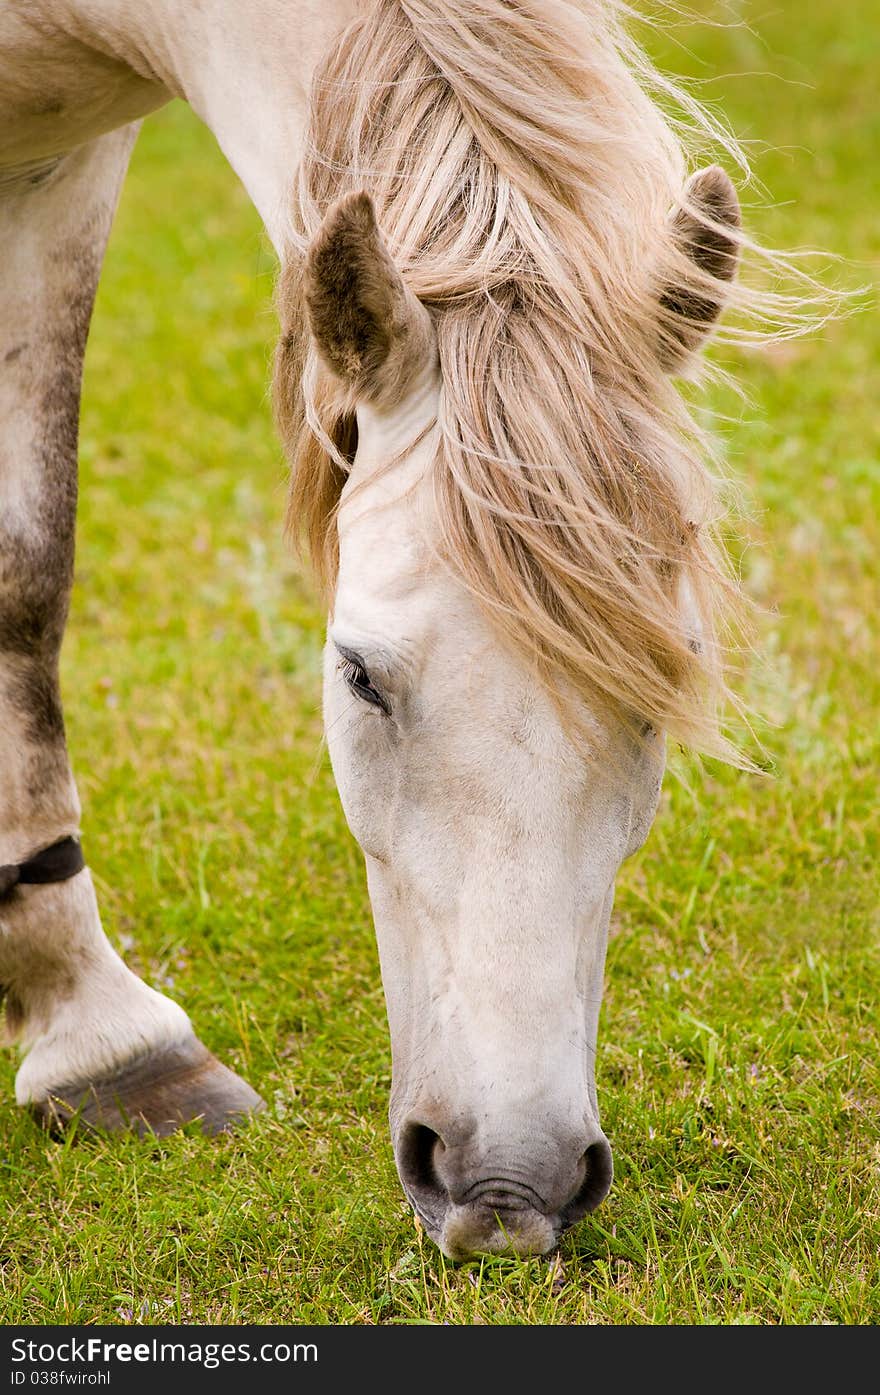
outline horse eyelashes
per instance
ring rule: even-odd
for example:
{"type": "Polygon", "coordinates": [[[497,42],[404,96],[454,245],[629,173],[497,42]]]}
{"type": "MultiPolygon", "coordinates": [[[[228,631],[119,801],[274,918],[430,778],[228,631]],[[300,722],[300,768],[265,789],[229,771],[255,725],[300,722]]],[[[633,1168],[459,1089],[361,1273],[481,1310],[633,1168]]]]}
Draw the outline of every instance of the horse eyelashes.
{"type": "Polygon", "coordinates": [[[348,686],[353,693],[363,700],[379,708],[385,713],[390,715],[390,706],[386,699],[371,682],[369,675],[364,667],[349,659],[343,658],[340,663],[339,667],[348,686]]]}

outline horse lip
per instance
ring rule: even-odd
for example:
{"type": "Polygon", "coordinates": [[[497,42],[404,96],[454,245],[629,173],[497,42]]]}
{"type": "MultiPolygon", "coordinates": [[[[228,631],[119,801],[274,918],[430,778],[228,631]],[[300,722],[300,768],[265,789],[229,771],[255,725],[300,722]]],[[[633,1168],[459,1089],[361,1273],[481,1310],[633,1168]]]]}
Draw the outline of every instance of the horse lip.
{"type": "Polygon", "coordinates": [[[435,1209],[426,1209],[424,1197],[417,1200],[408,1187],[404,1189],[416,1217],[430,1238],[451,1261],[459,1263],[482,1253],[518,1253],[524,1256],[545,1253],[556,1243],[564,1227],[559,1215],[549,1214],[539,1195],[523,1184],[495,1178],[478,1181],[458,1200],[448,1197],[435,1209]]]}
{"type": "Polygon", "coordinates": [[[463,1206],[451,1203],[446,1212],[440,1232],[432,1235],[446,1256],[455,1261],[467,1260],[481,1254],[514,1254],[523,1258],[547,1253],[557,1243],[560,1228],[557,1217],[540,1212],[522,1198],[517,1198],[516,1206],[487,1204],[488,1196],[498,1197],[497,1193],[488,1193],[477,1201],[463,1206]]]}

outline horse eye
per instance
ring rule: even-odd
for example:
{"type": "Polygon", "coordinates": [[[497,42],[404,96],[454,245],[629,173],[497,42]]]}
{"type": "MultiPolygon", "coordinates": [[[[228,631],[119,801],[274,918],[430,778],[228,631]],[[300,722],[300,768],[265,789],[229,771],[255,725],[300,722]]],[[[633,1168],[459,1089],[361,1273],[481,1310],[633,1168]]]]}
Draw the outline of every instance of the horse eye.
{"type": "Polygon", "coordinates": [[[385,698],[371,682],[368,672],[361,663],[351,658],[343,657],[340,662],[339,667],[350,690],[359,698],[381,709],[385,714],[390,714],[390,706],[385,698]]]}

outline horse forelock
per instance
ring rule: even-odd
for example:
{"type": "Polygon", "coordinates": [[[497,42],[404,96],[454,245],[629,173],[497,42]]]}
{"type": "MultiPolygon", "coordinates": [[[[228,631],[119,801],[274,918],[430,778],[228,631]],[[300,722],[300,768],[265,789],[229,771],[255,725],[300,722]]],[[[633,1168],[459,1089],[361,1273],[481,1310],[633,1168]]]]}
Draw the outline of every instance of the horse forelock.
{"type": "MultiPolygon", "coordinates": [[[[351,408],[341,387],[319,368],[303,327],[301,281],[303,254],[334,198],[362,188],[371,194],[383,236],[407,283],[432,313],[439,345],[443,391],[435,480],[440,550],[502,633],[559,695],[574,692],[651,723],[704,750],[736,758],[718,727],[719,699],[727,695],[716,635],[739,594],[714,535],[715,500],[705,442],[663,367],[657,345],[667,331],[662,286],[693,281],[704,295],[712,275],[684,257],[670,234],[669,216],[684,187],[688,159],[679,126],[663,113],[662,82],[623,28],[617,0],[377,0],[338,39],[315,78],[308,146],[300,169],[295,233],[278,286],[283,332],[275,364],[275,411],[292,459],[290,527],[307,538],[318,571],[332,594],[337,556],[335,507],[353,452],[351,408]],[[685,583],[692,613],[680,604],[685,583]]],[[[696,129],[705,134],[712,124],[692,101],[680,98],[696,129]]]]}

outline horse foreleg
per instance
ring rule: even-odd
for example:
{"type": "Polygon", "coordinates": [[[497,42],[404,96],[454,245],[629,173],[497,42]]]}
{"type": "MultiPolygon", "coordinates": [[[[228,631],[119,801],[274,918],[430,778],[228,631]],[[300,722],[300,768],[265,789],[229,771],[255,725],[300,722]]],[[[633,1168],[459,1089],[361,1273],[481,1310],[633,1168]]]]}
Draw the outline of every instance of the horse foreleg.
{"type": "Polygon", "coordinates": [[[54,166],[24,171],[18,181],[5,170],[0,195],[0,745],[0,997],[5,997],[6,1035],[20,1043],[25,1054],[16,1079],[16,1098],[51,1123],[64,1123],[75,1113],[90,1124],[163,1133],[197,1118],[212,1132],[262,1106],[250,1086],[219,1063],[198,1040],[183,1009],[136,978],[117,955],[103,933],[89,869],[77,865],[76,839],[81,811],[68,760],[59,694],[58,659],[72,581],[77,477],[77,434],[83,354],[103,252],[136,129],[128,126],[69,154],[54,166]],[[65,880],[39,880],[58,873],[45,858],[19,872],[35,855],[57,844],[65,880]]]}

